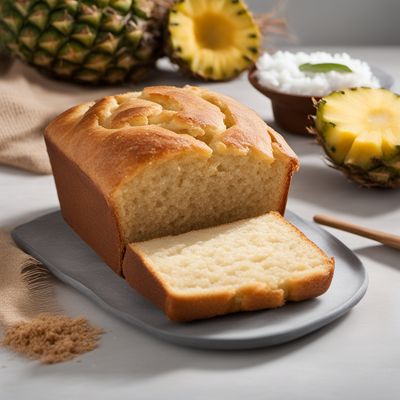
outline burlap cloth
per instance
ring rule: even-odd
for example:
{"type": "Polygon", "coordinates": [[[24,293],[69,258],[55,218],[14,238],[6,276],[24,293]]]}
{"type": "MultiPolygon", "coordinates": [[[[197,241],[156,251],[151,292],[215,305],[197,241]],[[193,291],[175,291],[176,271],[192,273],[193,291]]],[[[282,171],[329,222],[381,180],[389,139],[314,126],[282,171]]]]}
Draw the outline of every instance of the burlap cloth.
{"type": "Polygon", "coordinates": [[[47,271],[37,260],[26,254],[16,246],[9,233],[0,230],[0,327],[11,325],[14,323],[28,320],[43,312],[54,312],[59,310],[54,293],[50,275],[47,271]]]}
{"type": "Polygon", "coordinates": [[[18,61],[13,62],[6,56],[0,54],[0,163],[42,174],[50,174],[51,170],[43,138],[43,132],[45,127],[51,119],[66,109],[76,104],[102,97],[108,94],[112,94],[129,90],[129,86],[109,87],[100,88],[67,83],[50,79],[44,76],[32,68],[18,61]]]}
{"type": "MultiPolygon", "coordinates": [[[[52,174],[43,138],[43,131],[48,122],[62,111],[76,104],[102,97],[109,94],[127,91],[129,87],[113,87],[99,88],[70,84],[50,79],[44,76],[32,68],[18,61],[13,61],[0,53],[0,164],[7,165],[42,174],[52,174]]],[[[0,327],[27,320],[42,312],[50,312],[58,310],[50,278],[45,268],[36,260],[22,251],[16,246],[8,232],[0,229],[0,327]]]]}

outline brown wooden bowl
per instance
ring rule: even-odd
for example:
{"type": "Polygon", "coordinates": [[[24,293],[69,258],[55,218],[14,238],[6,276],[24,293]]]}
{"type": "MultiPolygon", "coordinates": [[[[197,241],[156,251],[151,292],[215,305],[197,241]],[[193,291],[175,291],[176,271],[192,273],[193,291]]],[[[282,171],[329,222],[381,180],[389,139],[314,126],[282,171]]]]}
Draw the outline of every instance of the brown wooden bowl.
{"type": "Polygon", "coordinates": [[[274,118],[276,122],[282,129],[295,134],[309,135],[307,129],[312,123],[309,118],[310,115],[315,115],[315,108],[313,102],[313,97],[317,102],[322,97],[294,95],[276,91],[261,85],[258,81],[256,74],[257,69],[255,67],[249,71],[248,78],[251,84],[260,92],[266,96],[271,100],[274,118]]]}

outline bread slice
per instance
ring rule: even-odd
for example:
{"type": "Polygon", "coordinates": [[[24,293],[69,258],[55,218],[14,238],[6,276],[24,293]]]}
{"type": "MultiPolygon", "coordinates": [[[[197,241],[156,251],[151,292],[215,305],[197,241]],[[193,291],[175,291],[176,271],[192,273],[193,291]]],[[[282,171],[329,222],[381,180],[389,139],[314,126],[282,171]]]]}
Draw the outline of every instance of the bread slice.
{"type": "Polygon", "coordinates": [[[47,127],[45,136],[63,216],[76,232],[120,275],[126,244],[218,225],[275,211],[284,212],[291,178],[298,168],[298,159],[282,137],[272,129],[253,111],[229,97],[202,88],[158,86],[146,88],[142,91],[107,97],[96,102],[75,106],[58,117],[47,127]]]}
{"type": "Polygon", "coordinates": [[[302,233],[276,212],[272,212],[261,216],[215,227],[128,245],[123,264],[123,273],[129,284],[162,309],[171,320],[186,321],[216,316],[234,312],[280,307],[287,301],[299,301],[322,295],[329,287],[333,276],[334,260],[330,258],[302,233]]]}

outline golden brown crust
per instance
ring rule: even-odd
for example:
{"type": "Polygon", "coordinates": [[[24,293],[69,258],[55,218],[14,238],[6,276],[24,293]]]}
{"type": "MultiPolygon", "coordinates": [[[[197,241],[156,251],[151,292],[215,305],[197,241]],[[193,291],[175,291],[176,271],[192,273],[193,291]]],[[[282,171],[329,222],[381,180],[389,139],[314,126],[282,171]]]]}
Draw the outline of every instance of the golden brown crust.
{"type": "Polygon", "coordinates": [[[217,105],[219,109],[223,112],[226,130],[221,135],[219,139],[224,145],[232,150],[246,154],[251,150],[257,152],[266,159],[273,160],[274,158],[273,150],[271,145],[272,141],[269,132],[269,128],[257,113],[233,99],[222,94],[218,94],[206,89],[197,87],[187,86],[184,88],[200,96],[204,99],[213,104],[217,105]]]}
{"type": "Polygon", "coordinates": [[[140,293],[145,294],[144,296],[156,305],[162,309],[165,309],[165,305],[167,296],[167,292],[164,285],[152,271],[150,266],[146,265],[145,257],[141,253],[140,251],[129,251],[130,245],[128,245],[127,248],[122,265],[122,275],[131,286],[137,289],[140,293]]]}
{"type": "Polygon", "coordinates": [[[293,278],[284,287],[271,290],[263,284],[255,282],[236,289],[226,289],[216,292],[206,292],[190,295],[179,295],[173,292],[158,276],[137,245],[133,244],[128,244],[123,263],[123,274],[128,283],[141,294],[163,310],[169,319],[176,321],[189,321],[199,319],[203,319],[235,312],[248,311],[281,307],[288,301],[300,301],[317,297],[321,295],[327,291],[333,278],[334,268],[334,259],[327,257],[323,251],[294,226],[288,222],[277,212],[272,212],[293,229],[307,242],[313,246],[325,258],[324,271],[318,270],[310,276],[293,278]]]}
{"type": "Polygon", "coordinates": [[[147,100],[160,104],[164,109],[177,112],[172,117],[187,125],[191,125],[205,129],[211,127],[222,132],[226,129],[224,121],[224,115],[218,107],[213,104],[194,94],[190,91],[183,88],[179,88],[171,86],[154,86],[145,88],[140,96],[147,100]]]}
{"type": "Polygon", "coordinates": [[[317,297],[321,295],[327,291],[330,286],[331,282],[333,278],[334,270],[334,260],[332,257],[327,263],[326,271],[320,273],[315,275],[311,278],[302,278],[294,279],[290,282],[290,286],[288,287],[287,300],[292,301],[300,301],[311,298],[317,297]]]}
{"type": "Polygon", "coordinates": [[[272,146],[274,149],[274,154],[280,153],[279,154],[287,159],[287,176],[286,180],[284,184],[285,189],[283,191],[284,195],[281,200],[281,204],[278,211],[283,215],[285,210],[292,176],[299,170],[300,166],[300,162],[297,156],[287,143],[282,136],[270,127],[268,127],[268,131],[272,141],[272,146]]]}
{"type": "Polygon", "coordinates": [[[276,158],[284,158],[286,161],[286,168],[285,179],[282,185],[282,196],[280,200],[280,205],[277,210],[281,215],[284,215],[288,198],[291,181],[293,174],[297,172],[300,166],[299,161],[296,155],[286,143],[281,135],[277,134],[275,131],[271,130],[272,146],[274,150],[274,154],[276,158]]]}
{"type": "Polygon", "coordinates": [[[290,160],[291,168],[290,168],[293,174],[294,173],[298,171],[300,167],[300,163],[298,158],[294,151],[291,148],[287,143],[283,137],[273,129],[272,128],[268,126],[268,131],[273,143],[275,143],[278,148],[279,148],[281,153],[283,154],[290,160]]]}
{"type": "Polygon", "coordinates": [[[120,230],[118,226],[118,221],[113,214],[113,209],[107,201],[100,190],[90,178],[82,172],[80,168],[67,157],[47,138],[47,149],[52,162],[52,166],[63,217],[79,236],[89,244],[105,261],[116,273],[120,274],[124,249],[120,235],[120,230]]]}
{"type": "Polygon", "coordinates": [[[315,274],[311,277],[302,277],[294,278],[289,282],[286,288],[286,298],[290,301],[301,301],[307,299],[316,297],[326,292],[330,286],[334,274],[335,262],[334,258],[328,258],[324,252],[301,231],[295,226],[282,218],[285,223],[291,226],[292,229],[296,231],[298,235],[302,237],[304,241],[308,242],[311,246],[325,258],[325,270],[315,274]]]}
{"type": "MultiPolygon", "coordinates": [[[[174,154],[188,152],[198,152],[208,156],[211,151],[206,144],[188,135],[181,135],[164,128],[155,125],[133,126],[129,125],[122,128],[113,128],[106,117],[115,106],[118,115],[118,103],[115,97],[109,96],[93,104],[82,105],[71,108],[50,123],[45,132],[45,139],[49,139],[66,155],[103,190],[106,196],[110,195],[121,184],[125,178],[130,177],[137,173],[148,163],[155,160],[167,159],[174,154]]],[[[133,102],[133,109],[136,98],[127,99],[128,102],[133,102]]],[[[124,108],[124,112],[128,111],[124,108]]]]}
{"type": "MultiPolygon", "coordinates": [[[[134,175],[150,161],[166,159],[173,154],[188,151],[197,152],[210,157],[212,150],[207,142],[221,143],[234,151],[247,152],[251,150],[259,152],[272,162],[274,158],[272,141],[279,143],[279,150],[288,157],[292,166],[292,172],[296,172],[297,158],[281,137],[276,141],[277,134],[267,126],[255,112],[226,96],[220,95],[204,89],[161,86],[145,88],[142,93],[131,93],[106,97],[94,103],[88,103],[71,108],[58,117],[46,128],[45,137],[49,138],[108,194],[112,193],[121,183],[125,177],[134,175]],[[219,107],[210,102],[218,103],[219,107]],[[200,96],[205,96],[209,101],[200,96]]],[[[222,147],[215,146],[214,152],[222,147]]]]}

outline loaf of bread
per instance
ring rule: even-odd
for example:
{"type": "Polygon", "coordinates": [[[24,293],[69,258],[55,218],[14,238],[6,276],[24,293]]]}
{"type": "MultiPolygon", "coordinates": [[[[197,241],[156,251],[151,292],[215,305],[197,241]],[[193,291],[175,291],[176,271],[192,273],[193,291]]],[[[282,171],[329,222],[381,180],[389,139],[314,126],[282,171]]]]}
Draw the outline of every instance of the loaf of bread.
{"type": "Polygon", "coordinates": [[[254,112],[229,97],[196,87],[181,88],[162,86],[146,88],[142,91],[107,97],[95,102],[79,105],[68,110],[55,119],[46,129],[45,138],[64,218],[73,228],[116,272],[120,274],[126,244],[218,225],[262,214],[272,210],[284,212],[291,177],[298,167],[298,159],[281,136],[274,131],[254,112]]]}
{"type": "Polygon", "coordinates": [[[318,247],[275,211],[265,215],[215,227],[128,245],[123,267],[124,275],[129,284],[162,309],[170,319],[177,321],[185,321],[216,316],[234,312],[280,307],[287,301],[300,301],[321,295],[328,289],[332,279],[334,268],[334,261],[326,256],[318,247]]]}

